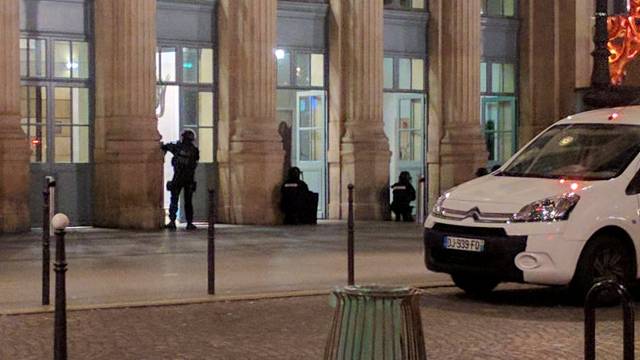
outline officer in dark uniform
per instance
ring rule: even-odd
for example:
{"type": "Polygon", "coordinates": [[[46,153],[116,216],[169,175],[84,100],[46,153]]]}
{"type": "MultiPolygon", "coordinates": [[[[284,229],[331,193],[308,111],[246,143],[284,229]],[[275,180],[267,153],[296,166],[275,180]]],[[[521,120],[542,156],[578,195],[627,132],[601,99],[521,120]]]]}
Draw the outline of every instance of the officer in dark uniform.
{"type": "Polygon", "coordinates": [[[172,180],[167,183],[167,190],[171,191],[171,196],[169,212],[170,222],[165,226],[171,230],[175,230],[176,226],[175,222],[180,192],[184,189],[184,201],[185,215],[187,222],[187,230],[195,230],[196,228],[193,223],[193,212],[192,197],[196,187],[196,183],[194,180],[195,171],[199,158],[199,149],[194,145],[195,137],[195,133],[189,129],[185,129],[181,135],[181,141],[175,143],[161,144],[161,148],[166,154],[167,150],[173,154],[172,163],[174,170],[174,175],[172,180]]]}
{"type": "Polygon", "coordinates": [[[395,215],[396,222],[401,220],[409,222],[413,221],[412,212],[413,207],[409,204],[416,199],[416,192],[411,183],[411,177],[408,171],[402,171],[399,177],[399,181],[391,186],[393,198],[391,205],[391,209],[395,215]]]}
{"type": "Polygon", "coordinates": [[[306,183],[300,179],[301,173],[300,169],[297,167],[291,167],[288,172],[288,176],[281,188],[281,209],[285,216],[284,223],[293,225],[297,224],[310,223],[307,219],[308,207],[309,209],[308,203],[310,192],[306,183]]]}

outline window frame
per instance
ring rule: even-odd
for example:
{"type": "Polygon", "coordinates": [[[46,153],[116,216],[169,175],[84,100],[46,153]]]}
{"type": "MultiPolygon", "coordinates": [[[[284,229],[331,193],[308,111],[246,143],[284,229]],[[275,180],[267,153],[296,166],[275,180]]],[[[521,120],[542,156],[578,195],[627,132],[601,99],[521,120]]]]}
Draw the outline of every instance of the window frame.
{"type": "Polygon", "coordinates": [[[218,97],[217,86],[218,82],[217,75],[217,57],[218,53],[214,44],[192,43],[158,42],[156,49],[156,56],[159,56],[159,61],[157,61],[158,69],[154,69],[154,76],[156,76],[156,88],[163,86],[177,86],[179,94],[179,110],[178,108],[180,130],[185,129],[192,129],[197,135],[198,148],[201,148],[200,141],[200,133],[199,129],[211,129],[213,134],[213,142],[211,146],[213,154],[209,154],[211,161],[204,161],[205,157],[201,154],[200,164],[213,164],[217,163],[216,152],[217,147],[218,121],[218,97]],[[196,65],[197,72],[196,76],[198,80],[197,82],[187,82],[184,78],[184,72],[182,66],[184,62],[184,49],[197,49],[199,52],[204,49],[212,50],[212,83],[200,82],[199,64],[196,65]],[[199,96],[197,97],[195,111],[196,113],[195,124],[186,125],[184,119],[184,96],[185,90],[195,90],[196,94],[203,92],[207,92],[212,94],[212,126],[200,126],[199,119],[199,96]],[[162,57],[160,49],[165,49],[172,48],[175,50],[175,81],[165,81],[161,79],[162,71],[162,57]]]}
{"type": "Polygon", "coordinates": [[[409,93],[413,94],[417,93],[426,94],[428,90],[428,58],[425,56],[419,56],[403,54],[399,54],[385,53],[383,59],[383,72],[382,76],[383,82],[383,92],[404,93],[409,93]],[[406,59],[410,60],[410,72],[409,79],[411,83],[411,87],[413,87],[413,60],[423,60],[423,78],[422,76],[423,85],[421,90],[417,89],[404,89],[400,88],[400,73],[399,69],[400,65],[400,59],[406,59]],[[392,88],[388,88],[384,87],[384,80],[385,76],[384,61],[389,58],[393,58],[393,72],[392,76],[393,80],[393,84],[392,88]]]}
{"type": "MultiPolygon", "coordinates": [[[[316,49],[281,46],[276,46],[276,50],[283,50],[289,53],[290,58],[289,69],[289,85],[280,85],[278,82],[278,70],[277,57],[275,62],[276,70],[276,89],[303,90],[327,90],[328,86],[328,64],[329,60],[327,51],[316,49]],[[297,67],[297,55],[309,55],[309,85],[301,85],[297,83],[296,69],[297,67]],[[313,86],[312,60],[311,59],[314,54],[323,56],[323,86],[313,86]]],[[[275,52],[273,56],[275,57],[275,52]]]]}
{"type": "Polygon", "coordinates": [[[481,0],[481,16],[489,18],[502,18],[513,19],[519,17],[519,5],[518,0],[513,0],[513,15],[504,15],[505,11],[505,0],[500,0],[501,10],[501,15],[488,14],[488,0],[481,0]]]}
{"type": "MultiPolygon", "coordinates": [[[[28,39],[45,40],[46,47],[45,58],[45,77],[30,76],[29,71],[26,76],[21,76],[20,87],[44,87],[46,94],[46,113],[45,122],[43,126],[46,130],[46,161],[32,162],[30,164],[37,164],[48,167],[57,166],[72,166],[92,164],[94,160],[94,136],[95,132],[94,125],[95,116],[94,93],[94,81],[95,75],[94,50],[92,39],[86,36],[53,34],[49,35],[37,34],[26,32],[21,32],[20,39],[28,39]],[[57,125],[55,121],[55,91],[57,87],[87,89],[88,95],[87,124],[77,125],[68,125],[72,132],[74,127],[89,127],[88,152],[86,162],[74,162],[72,153],[70,162],[57,161],[55,152],[56,144],[55,133],[57,125]],[[70,69],[70,77],[55,77],[54,64],[55,49],[53,45],[56,41],[69,42],[71,56],[73,51],[73,42],[85,42],[87,46],[87,78],[73,77],[73,73],[70,69]]],[[[30,146],[32,140],[29,138],[30,146]]]]}

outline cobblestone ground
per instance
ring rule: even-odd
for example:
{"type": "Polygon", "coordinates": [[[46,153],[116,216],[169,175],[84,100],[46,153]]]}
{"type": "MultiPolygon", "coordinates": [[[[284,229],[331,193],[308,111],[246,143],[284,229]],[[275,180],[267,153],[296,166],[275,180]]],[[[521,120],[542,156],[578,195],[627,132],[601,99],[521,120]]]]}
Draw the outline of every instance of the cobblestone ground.
{"type": "MultiPolygon", "coordinates": [[[[69,312],[69,359],[321,359],[332,316],[327,296],[158,307],[69,312]]],[[[421,308],[429,359],[579,359],[583,357],[583,309],[565,303],[565,290],[520,286],[509,286],[501,288],[488,298],[482,300],[470,299],[455,288],[426,289],[421,308]]],[[[52,359],[53,314],[0,317],[0,359],[52,359]]],[[[622,359],[620,312],[616,307],[598,311],[598,359],[622,359]]]]}

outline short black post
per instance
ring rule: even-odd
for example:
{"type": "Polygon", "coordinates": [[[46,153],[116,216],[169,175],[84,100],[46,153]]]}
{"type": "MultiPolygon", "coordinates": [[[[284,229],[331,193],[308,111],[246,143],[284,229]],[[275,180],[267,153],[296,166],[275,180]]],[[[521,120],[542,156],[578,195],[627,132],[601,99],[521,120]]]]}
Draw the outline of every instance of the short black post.
{"type": "Polygon", "coordinates": [[[353,201],[353,193],[354,185],[349,183],[348,188],[348,285],[354,285],[354,224],[353,201]]]}
{"type": "Polygon", "coordinates": [[[55,229],[56,251],[56,260],[54,266],[56,277],[55,308],[54,346],[54,360],[67,360],[66,307],[66,276],[67,266],[65,252],[65,229],[69,222],[68,218],[63,214],[56,214],[52,220],[55,229]]]}
{"type": "Polygon", "coordinates": [[[622,300],[623,314],[623,360],[633,360],[635,352],[634,338],[635,336],[634,331],[635,315],[633,299],[625,287],[614,280],[604,280],[597,283],[591,288],[586,297],[585,304],[585,333],[584,337],[585,341],[585,350],[584,360],[596,360],[596,347],[595,343],[596,339],[595,331],[596,327],[596,316],[595,311],[598,304],[598,296],[603,290],[608,289],[615,291],[622,300]]]}
{"type": "Polygon", "coordinates": [[[44,180],[43,199],[42,228],[42,305],[50,305],[50,223],[49,219],[50,213],[50,182],[48,177],[44,180]]]}
{"type": "Polygon", "coordinates": [[[209,190],[209,203],[208,226],[208,294],[212,295],[215,294],[215,223],[216,219],[215,208],[215,194],[214,190],[209,190]]]}

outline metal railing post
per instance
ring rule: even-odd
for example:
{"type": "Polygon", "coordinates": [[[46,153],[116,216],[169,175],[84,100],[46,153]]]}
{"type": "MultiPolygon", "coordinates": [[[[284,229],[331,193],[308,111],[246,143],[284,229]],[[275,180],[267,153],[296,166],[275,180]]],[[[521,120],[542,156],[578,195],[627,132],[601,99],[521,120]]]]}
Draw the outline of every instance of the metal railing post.
{"type": "Polygon", "coordinates": [[[634,339],[635,335],[634,332],[635,314],[633,304],[633,299],[625,287],[614,280],[604,280],[595,284],[589,291],[585,300],[585,343],[584,348],[585,356],[585,360],[596,360],[596,345],[595,347],[596,336],[595,332],[596,328],[596,316],[595,311],[598,304],[598,296],[603,290],[608,289],[614,290],[622,300],[623,314],[623,360],[633,360],[635,351],[634,339]]]}
{"type": "Polygon", "coordinates": [[[43,192],[43,201],[42,224],[42,305],[50,305],[50,220],[50,181],[49,177],[45,177],[43,192]]]}
{"type": "Polygon", "coordinates": [[[208,294],[212,295],[215,294],[215,223],[216,219],[215,208],[215,194],[214,190],[209,190],[209,202],[208,225],[208,244],[207,248],[208,250],[207,254],[208,264],[208,294]]]}
{"type": "Polygon", "coordinates": [[[416,223],[423,223],[425,219],[425,202],[426,204],[425,197],[425,177],[421,176],[418,183],[418,194],[416,203],[417,209],[416,223]]]}
{"type": "Polygon", "coordinates": [[[54,266],[56,274],[55,312],[54,339],[54,360],[67,360],[67,342],[66,309],[66,275],[67,267],[65,249],[65,228],[69,225],[69,220],[67,216],[63,214],[56,214],[51,221],[55,229],[56,251],[56,260],[54,266]]]}
{"type": "Polygon", "coordinates": [[[354,285],[354,223],[353,200],[353,193],[354,185],[349,183],[348,188],[348,285],[354,285]]]}

